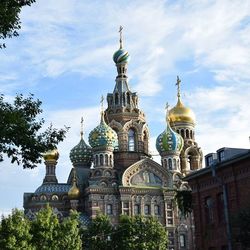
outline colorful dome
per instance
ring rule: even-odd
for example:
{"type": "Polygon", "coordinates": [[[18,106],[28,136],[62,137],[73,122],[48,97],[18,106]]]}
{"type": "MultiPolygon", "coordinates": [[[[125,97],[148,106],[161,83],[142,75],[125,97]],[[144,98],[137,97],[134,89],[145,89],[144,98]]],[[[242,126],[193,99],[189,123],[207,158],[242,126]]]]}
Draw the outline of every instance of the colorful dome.
{"type": "Polygon", "coordinates": [[[85,165],[89,165],[91,164],[92,156],[92,151],[91,147],[86,144],[82,137],[79,143],[74,147],[71,149],[70,154],[70,159],[73,165],[79,165],[77,164],[85,165]]]}
{"type": "Polygon", "coordinates": [[[182,150],[184,142],[183,143],[183,138],[178,133],[174,132],[170,126],[168,120],[167,123],[167,127],[157,138],[156,143],[156,147],[159,153],[170,152],[176,151],[180,152],[182,150]]]}
{"type": "Polygon", "coordinates": [[[184,106],[179,97],[178,100],[178,101],[175,107],[174,107],[169,111],[169,115],[170,123],[179,122],[184,122],[195,123],[195,115],[191,109],[189,108],[184,106]]]}
{"type": "Polygon", "coordinates": [[[89,144],[90,144],[92,148],[101,147],[116,147],[118,144],[118,140],[116,132],[109,126],[108,126],[104,120],[104,112],[102,112],[101,115],[101,121],[99,125],[90,132],[89,137],[89,144]]]}
{"type": "Polygon", "coordinates": [[[59,157],[59,153],[57,149],[52,149],[54,150],[50,150],[45,153],[44,153],[43,157],[45,161],[57,161],[59,157]]]}
{"type": "Polygon", "coordinates": [[[117,64],[124,63],[128,63],[129,59],[130,59],[130,55],[129,54],[126,50],[122,49],[120,49],[116,51],[113,56],[113,61],[117,64]]]}

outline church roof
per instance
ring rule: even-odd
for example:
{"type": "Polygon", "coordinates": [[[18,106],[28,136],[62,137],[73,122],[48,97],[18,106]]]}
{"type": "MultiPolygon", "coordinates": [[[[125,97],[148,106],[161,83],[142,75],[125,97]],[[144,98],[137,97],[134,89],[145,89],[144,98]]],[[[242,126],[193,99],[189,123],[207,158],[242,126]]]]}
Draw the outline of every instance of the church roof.
{"type": "Polygon", "coordinates": [[[44,184],[37,188],[35,192],[36,194],[45,193],[65,193],[63,192],[67,193],[71,187],[71,185],[62,183],[58,184],[44,184]]]}

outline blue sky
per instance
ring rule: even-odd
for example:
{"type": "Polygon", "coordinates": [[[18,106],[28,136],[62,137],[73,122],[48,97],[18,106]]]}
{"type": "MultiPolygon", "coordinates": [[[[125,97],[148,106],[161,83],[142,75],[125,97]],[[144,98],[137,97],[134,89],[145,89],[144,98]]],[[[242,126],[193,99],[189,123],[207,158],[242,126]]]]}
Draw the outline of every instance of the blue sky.
{"type": "MultiPolygon", "coordinates": [[[[146,114],[151,136],[151,151],[155,152],[154,143],[157,136],[164,130],[165,122],[164,108],[167,101],[173,107],[176,103],[176,76],[179,75],[182,81],[182,98],[184,103],[193,109],[196,115],[196,140],[203,149],[204,155],[215,151],[222,146],[249,148],[250,102],[250,1],[228,0],[215,1],[207,0],[173,1],[152,0],[136,1],[108,1],[49,0],[39,1],[30,7],[23,8],[21,15],[22,27],[19,37],[6,41],[7,48],[0,51],[0,90],[10,102],[17,93],[32,93],[43,102],[43,116],[49,125],[51,121],[57,128],[66,125],[71,127],[65,141],[59,145],[60,156],[57,168],[57,176],[60,182],[65,182],[71,167],[69,156],[70,149],[79,142],[80,116],[84,117],[85,137],[87,142],[88,133],[99,123],[100,96],[113,91],[116,74],[116,69],[111,57],[118,48],[119,35],[117,30],[121,24],[124,28],[124,47],[129,51],[131,58],[128,69],[129,81],[131,89],[138,92],[141,108],[146,114]]],[[[0,213],[8,213],[12,207],[22,208],[22,197],[24,192],[33,192],[42,182],[45,170],[43,165],[33,170],[23,170],[21,166],[11,165],[7,158],[0,166],[0,213]]]]}

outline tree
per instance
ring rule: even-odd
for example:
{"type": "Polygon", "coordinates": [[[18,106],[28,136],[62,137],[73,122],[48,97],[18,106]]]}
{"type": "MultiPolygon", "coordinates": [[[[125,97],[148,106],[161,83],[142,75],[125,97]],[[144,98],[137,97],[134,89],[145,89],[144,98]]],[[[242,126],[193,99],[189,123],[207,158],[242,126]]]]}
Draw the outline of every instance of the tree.
{"type": "Polygon", "coordinates": [[[60,249],[59,244],[59,229],[60,231],[59,221],[57,217],[53,212],[52,208],[48,206],[46,208],[42,209],[37,213],[35,218],[33,222],[32,220],[31,227],[31,231],[30,231],[33,237],[32,240],[32,244],[37,248],[35,249],[43,250],[41,249],[50,250],[56,250],[60,249]]]}
{"type": "Polygon", "coordinates": [[[131,217],[122,215],[120,218],[120,222],[117,228],[116,233],[114,238],[116,242],[115,243],[116,249],[123,250],[127,249],[136,250],[153,250],[157,249],[161,250],[166,249],[167,245],[167,233],[165,229],[162,225],[156,218],[152,217],[147,217],[139,216],[131,217]]]}
{"type": "Polygon", "coordinates": [[[99,214],[89,225],[83,237],[83,242],[88,246],[90,250],[100,250],[100,249],[104,250],[108,250],[113,249],[111,239],[112,241],[111,236],[113,233],[113,228],[109,219],[110,218],[105,215],[99,214]]]}
{"type": "MultiPolygon", "coordinates": [[[[0,39],[5,40],[3,39],[15,37],[19,35],[18,31],[21,27],[21,23],[19,15],[20,15],[21,9],[24,6],[30,6],[33,2],[34,4],[35,0],[1,0],[0,3],[0,39]]],[[[0,48],[4,48],[6,47],[5,43],[0,43],[0,48]]]]}
{"type": "Polygon", "coordinates": [[[30,250],[34,249],[31,244],[31,241],[32,237],[30,233],[30,223],[25,217],[23,212],[19,210],[15,209],[14,209],[10,215],[6,217],[2,217],[2,220],[0,226],[0,249],[5,250],[10,250],[23,249],[30,250]]]}
{"type": "Polygon", "coordinates": [[[175,199],[175,200],[177,203],[178,207],[181,212],[185,219],[192,211],[192,191],[190,190],[176,190],[175,199]]]}
{"type": "Polygon", "coordinates": [[[59,248],[63,249],[72,250],[78,250],[82,249],[82,242],[80,236],[80,230],[79,226],[80,226],[79,218],[79,214],[75,211],[71,211],[70,216],[64,219],[63,221],[60,225],[59,235],[58,236],[60,240],[59,241],[59,248]]]}
{"type": "Polygon", "coordinates": [[[11,162],[14,163],[22,164],[24,168],[32,168],[36,167],[38,163],[41,163],[43,153],[51,149],[54,149],[58,143],[64,139],[66,133],[69,128],[65,127],[64,129],[56,129],[50,126],[43,132],[40,132],[45,121],[44,119],[39,119],[38,117],[42,112],[40,99],[34,100],[33,95],[31,95],[26,98],[22,95],[17,95],[14,100],[13,104],[6,102],[2,94],[0,97],[0,118],[1,116],[0,125],[0,161],[2,161],[4,154],[11,158],[11,162]]]}

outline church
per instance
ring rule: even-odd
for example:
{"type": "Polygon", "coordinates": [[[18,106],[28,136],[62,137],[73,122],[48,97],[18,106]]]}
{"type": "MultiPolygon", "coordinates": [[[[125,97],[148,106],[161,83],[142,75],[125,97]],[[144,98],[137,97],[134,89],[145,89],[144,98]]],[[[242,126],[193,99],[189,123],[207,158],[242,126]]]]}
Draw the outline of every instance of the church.
{"type": "Polygon", "coordinates": [[[83,137],[83,131],[81,127],[79,143],[68,153],[73,166],[66,183],[58,183],[56,175],[56,167],[59,156],[57,149],[47,152],[44,156],[46,173],[42,183],[33,193],[24,193],[24,207],[26,215],[31,218],[35,216],[36,212],[48,203],[59,217],[66,217],[71,209],[77,210],[81,215],[82,222],[87,223],[99,213],[107,214],[113,224],[117,224],[121,214],[132,215],[155,216],[167,228],[169,240],[169,249],[194,249],[194,229],[191,215],[188,219],[182,218],[174,201],[175,189],[189,189],[186,182],[181,179],[192,171],[196,171],[202,167],[202,152],[195,139],[195,116],[192,110],[184,105],[181,99],[180,80],[177,76],[177,104],[171,109],[167,108],[166,123],[156,141],[156,147],[161,157],[161,164],[155,162],[149,152],[149,130],[144,113],[138,105],[138,95],[130,89],[127,76],[129,57],[129,53],[123,48],[122,29],[120,29],[119,49],[112,56],[117,69],[117,74],[113,92],[107,94],[107,110],[101,109],[100,122],[90,133],[87,144],[83,137]]]}

